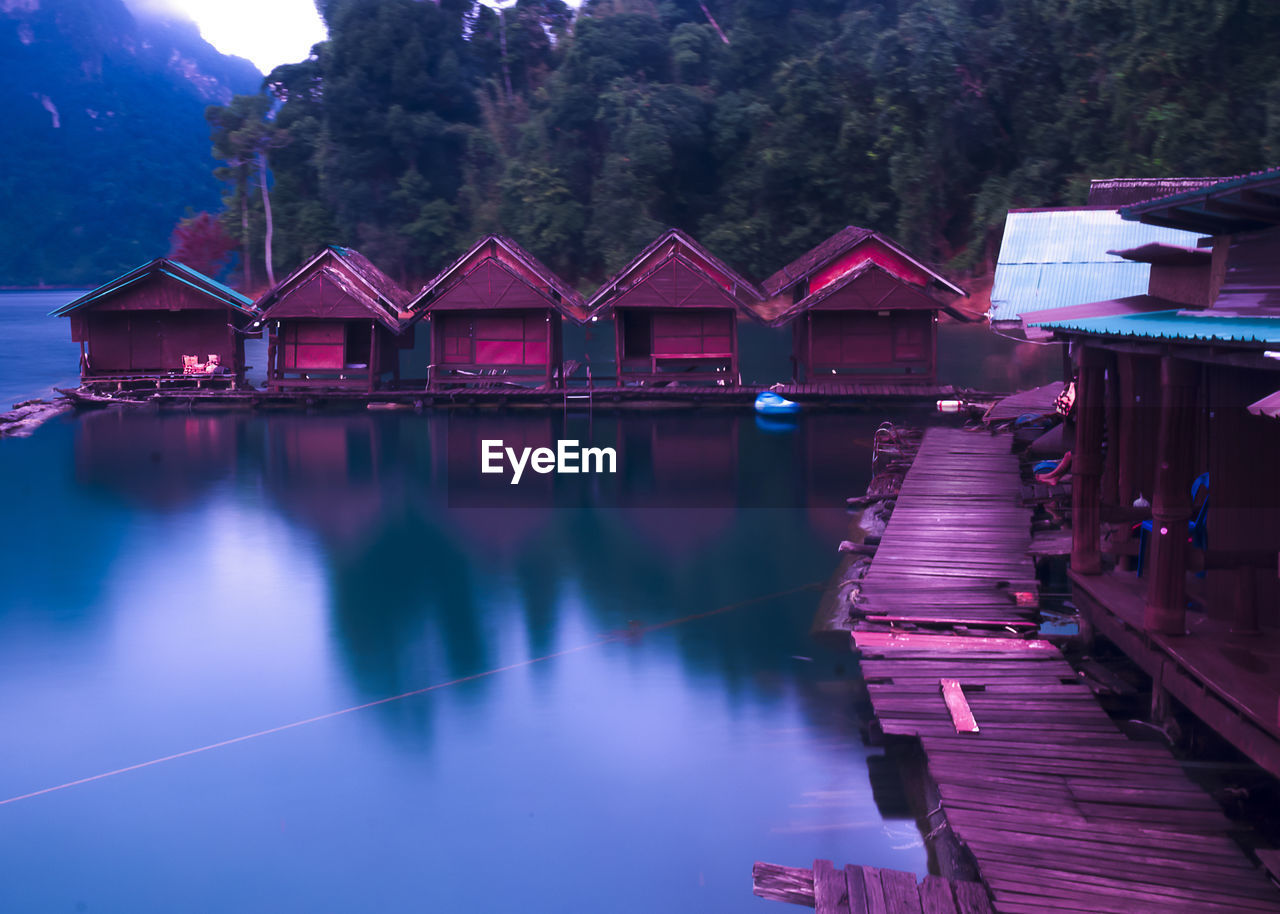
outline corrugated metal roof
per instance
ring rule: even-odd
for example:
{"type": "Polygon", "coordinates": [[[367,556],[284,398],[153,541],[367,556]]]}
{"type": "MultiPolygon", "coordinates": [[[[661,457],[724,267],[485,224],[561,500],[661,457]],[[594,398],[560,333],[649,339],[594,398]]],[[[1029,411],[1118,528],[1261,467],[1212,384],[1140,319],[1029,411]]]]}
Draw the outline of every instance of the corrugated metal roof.
{"type": "Polygon", "coordinates": [[[1030,321],[1031,326],[1105,336],[1132,337],[1150,339],[1273,344],[1280,343],[1280,317],[1235,316],[1208,312],[1170,311],[1040,322],[1030,321]]]}
{"type": "Polygon", "coordinates": [[[1201,236],[1193,233],[1123,221],[1115,210],[1078,209],[1013,211],[1008,214],[992,290],[991,321],[1017,321],[1023,314],[1095,301],[1120,298],[1147,293],[1150,265],[1128,261],[1106,252],[1154,243],[1193,246],[1201,236]]]}

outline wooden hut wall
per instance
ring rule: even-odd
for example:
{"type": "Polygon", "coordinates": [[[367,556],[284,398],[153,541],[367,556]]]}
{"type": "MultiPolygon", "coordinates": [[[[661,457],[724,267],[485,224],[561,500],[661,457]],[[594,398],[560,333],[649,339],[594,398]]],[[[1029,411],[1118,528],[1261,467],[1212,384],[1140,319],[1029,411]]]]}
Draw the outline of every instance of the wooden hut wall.
{"type": "Polygon", "coordinates": [[[270,358],[272,386],[319,384],[346,386],[367,385],[372,389],[386,374],[399,378],[399,350],[412,345],[412,333],[395,334],[372,309],[383,309],[365,280],[330,250],[314,261],[308,273],[298,276],[266,312],[265,318],[273,325],[270,358]],[[369,301],[358,299],[352,290],[367,290],[369,301]],[[286,379],[286,375],[309,375],[304,378],[286,379]]]}
{"type": "Polygon", "coordinates": [[[1181,304],[1198,307],[1208,307],[1211,303],[1211,272],[1209,266],[1191,265],[1152,264],[1148,286],[1148,294],[1181,304]]]}
{"type": "Polygon", "coordinates": [[[559,316],[548,309],[539,310],[457,311],[442,311],[434,317],[439,364],[446,366],[505,367],[546,367],[553,348],[554,324],[558,324],[559,316]]]}
{"type": "Polygon", "coordinates": [[[1153,496],[1160,408],[1159,364],[1158,357],[1120,352],[1116,356],[1118,395],[1116,399],[1115,428],[1108,428],[1109,440],[1115,442],[1117,469],[1117,498],[1121,506],[1129,506],[1140,496],[1149,501],[1153,496]]]}
{"type": "MultiPolygon", "coordinates": [[[[309,320],[369,320],[373,316],[368,305],[355,299],[333,276],[322,271],[302,280],[286,292],[268,310],[266,318],[273,321],[294,318],[309,320]]],[[[351,279],[350,283],[354,286],[360,281],[351,279]]]]}
{"type": "Polygon", "coordinates": [[[399,375],[399,349],[412,345],[412,330],[398,336],[370,317],[367,311],[363,317],[354,319],[318,320],[283,318],[273,335],[274,349],[271,358],[273,380],[282,381],[287,374],[315,374],[331,380],[361,382],[371,379],[375,381],[387,374],[399,375]]]}
{"type": "Polygon", "coordinates": [[[433,298],[428,305],[431,312],[450,311],[534,309],[545,310],[549,307],[546,298],[535,290],[547,288],[546,284],[529,271],[521,269],[514,274],[491,256],[486,255],[463,268],[463,276],[433,298]]]}
{"type": "MultiPolygon", "coordinates": [[[[678,255],[694,266],[694,272],[681,264],[681,270],[692,275],[709,277],[713,282],[726,292],[730,292],[735,284],[731,279],[698,252],[679,242],[673,240],[672,243],[662,245],[630,271],[630,276],[643,277],[664,259],[670,256],[673,246],[678,255]]],[[[672,260],[661,269],[671,272],[679,261],[672,260]]]]}
{"type": "Polygon", "coordinates": [[[72,316],[72,339],[88,344],[88,376],[103,374],[147,374],[183,370],[182,355],[198,355],[202,362],[215,353],[231,371],[243,370],[243,337],[231,326],[248,320],[236,320],[236,312],[180,282],[157,276],[87,307],[83,312],[72,316]]]}
{"type": "Polygon", "coordinates": [[[655,375],[670,367],[708,377],[737,376],[737,302],[731,297],[732,281],[684,246],[679,246],[680,254],[655,267],[668,250],[665,245],[634,270],[639,279],[616,298],[612,307],[616,316],[616,355],[619,372],[634,376],[655,375]]]}
{"type": "Polygon", "coordinates": [[[1280,420],[1248,414],[1246,405],[1280,388],[1280,372],[1261,372],[1220,365],[1207,366],[1208,413],[1208,469],[1211,475],[1207,526],[1210,561],[1206,580],[1211,613],[1226,621],[1232,621],[1251,599],[1257,612],[1257,622],[1264,627],[1280,628],[1280,584],[1275,569],[1280,550],[1280,476],[1275,473],[1276,455],[1280,455],[1280,420]]]}
{"type": "Polygon", "coordinates": [[[1218,298],[1214,305],[1215,309],[1246,313],[1261,308],[1266,313],[1273,313],[1280,305],[1280,270],[1276,269],[1280,261],[1280,228],[1232,236],[1221,236],[1215,240],[1214,259],[1216,268],[1225,267],[1218,298]]]}
{"type": "Polygon", "coordinates": [[[496,241],[480,248],[470,261],[459,268],[461,275],[430,300],[428,307],[432,338],[432,362],[438,367],[433,379],[444,380],[460,371],[498,370],[528,375],[542,372],[550,383],[555,370],[562,360],[562,315],[548,304],[548,296],[559,297],[550,284],[496,241]]]}
{"type": "Polygon", "coordinates": [[[652,315],[651,323],[652,335],[652,354],[658,357],[701,356],[730,357],[733,351],[734,313],[726,309],[699,309],[673,312],[661,311],[652,315]]]}
{"type": "Polygon", "coordinates": [[[796,332],[807,335],[808,359],[804,362],[811,373],[837,372],[842,374],[909,378],[922,380],[931,379],[935,373],[936,325],[933,311],[907,311],[813,310],[796,323],[796,332]]]}

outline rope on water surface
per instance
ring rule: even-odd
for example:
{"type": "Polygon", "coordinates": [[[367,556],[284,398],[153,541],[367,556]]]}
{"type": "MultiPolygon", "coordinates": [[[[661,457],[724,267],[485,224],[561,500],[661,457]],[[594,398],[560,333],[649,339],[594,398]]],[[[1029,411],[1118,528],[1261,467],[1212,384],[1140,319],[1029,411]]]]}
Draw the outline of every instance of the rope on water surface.
{"type": "Polygon", "coordinates": [[[0,807],[59,791],[240,743],[424,694],[562,657],[605,644],[699,620],[821,587],[818,582],[757,597],[649,626],[640,626],[620,632],[611,633],[580,645],[484,671],[284,724],[63,783],[0,800],[0,807]]]}

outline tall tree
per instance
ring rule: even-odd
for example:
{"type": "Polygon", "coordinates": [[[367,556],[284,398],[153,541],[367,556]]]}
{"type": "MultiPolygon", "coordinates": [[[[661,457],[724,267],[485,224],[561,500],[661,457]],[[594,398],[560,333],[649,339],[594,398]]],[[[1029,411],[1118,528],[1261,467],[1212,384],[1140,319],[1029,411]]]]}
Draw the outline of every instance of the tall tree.
{"type": "Polygon", "coordinates": [[[212,127],[214,155],[227,164],[216,174],[231,185],[231,202],[239,211],[245,290],[253,289],[250,209],[251,184],[256,176],[265,223],[263,261],[269,285],[275,285],[272,251],[273,220],[269,190],[268,151],[287,144],[289,136],[271,121],[271,98],[264,94],[236,96],[228,106],[210,106],[205,114],[212,127]]]}

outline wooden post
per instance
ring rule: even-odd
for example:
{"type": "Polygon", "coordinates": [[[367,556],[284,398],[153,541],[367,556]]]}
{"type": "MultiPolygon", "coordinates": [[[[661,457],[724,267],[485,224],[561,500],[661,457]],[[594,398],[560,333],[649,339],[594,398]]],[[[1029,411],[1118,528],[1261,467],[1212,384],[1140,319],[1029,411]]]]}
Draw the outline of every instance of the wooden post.
{"type": "Polygon", "coordinates": [[[425,320],[429,323],[431,336],[428,357],[426,389],[431,390],[435,387],[440,373],[440,366],[443,356],[443,340],[441,328],[443,320],[435,321],[429,312],[425,320]]]}
{"type": "Polygon", "coordinates": [[[559,312],[552,312],[553,325],[553,337],[557,364],[561,366],[560,377],[561,388],[567,388],[568,380],[564,373],[563,368],[565,361],[565,357],[563,337],[563,319],[559,312]]]}
{"type": "Polygon", "coordinates": [[[370,394],[374,392],[378,374],[377,369],[377,359],[379,355],[378,346],[378,330],[379,326],[376,321],[370,321],[370,339],[368,361],[368,373],[367,390],[370,394]]]}
{"type": "Polygon", "coordinates": [[[730,342],[732,357],[731,356],[730,376],[725,386],[739,386],[741,378],[739,364],[738,339],[738,321],[736,312],[730,312],[730,342]]]}
{"type": "Polygon", "coordinates": [[[1117,387],[1118,391],[1117,420],[1110,448],[1116,452],[1117,488],[1117,497],[1120,504],[1129,507],[1139,494],[1135,461],[1135,438],[1137,431],[1134,374],[1135,370],[1134,357],[1129,354],[1119,354],[1117,358],[1117,387]]]}
{"type": "Polygon", "coordinates": [[[934,310],[930,312],[930,331],[931,337],[928,382],[931,386],[937,383],[937,354],[938,332],[938,312],[934,310]]]}
{"type": "Polygon", "coordinates": [[[1076,391],[1076,432],[1071,469],[1073,479],[1072,502],[1072,543],[1071,568],[1081,574],[1099,574],[1101,570],[1099,526],[1100,522],[1100,483],[1102,467],[1102,440],[1104,413],[1104,363],[1102,350],[1085,345],[1080,352],[1076,391]]]}
{"type": "Polygon", "coordinates": [[[555,386],[555,359],[556,355],[552,331],[552,313],[549,309],[545,317],[546,354],[546,386],[549,390],[555,386]]]}
{"type": "Polygon", "coordinates": [[[1132,501],[1132,497],[1126,502],[1121,501],[1119,495],[1119,450],[1118,445],[1119,401],[1118,362],[1116,354],[1108,351],[1104,354],[1105,364],[1104,425],[1105,430],[1106,450],[1100,485],[1101,489],[1100,497],[1103,504],[1128,506],[1132,501]]]}
{"type": "Polygon", "coordinates": [[[1186,577],[1188,524],[1191,514],[1190,487],[1193,475],[1196,386],[1199,370],[1194,363],[1166,356],[1161,359],[1161,385],[1162,389],[1155,485],[1152,502],[1152,532],[1149,539],[1146,563],[1150,572],[1143,627],[1152,632],[1181,635],[1185,633],[1186,577]]]}
{"type": "Polygon", "coordinates": [[[615,309],[612,314],[615,325],[615,372],[616,376],[615,387],[623,387],[623,354],[625,350],[623,310],[615,309]]]}
{"type": "Polygon", "coordinates": [[[267,328],[268,338],[267,371],[268,389],[275,390],[278,377],[278,364],[280,356],[280,345],[278,335],[275,329],[267,328]]]}

